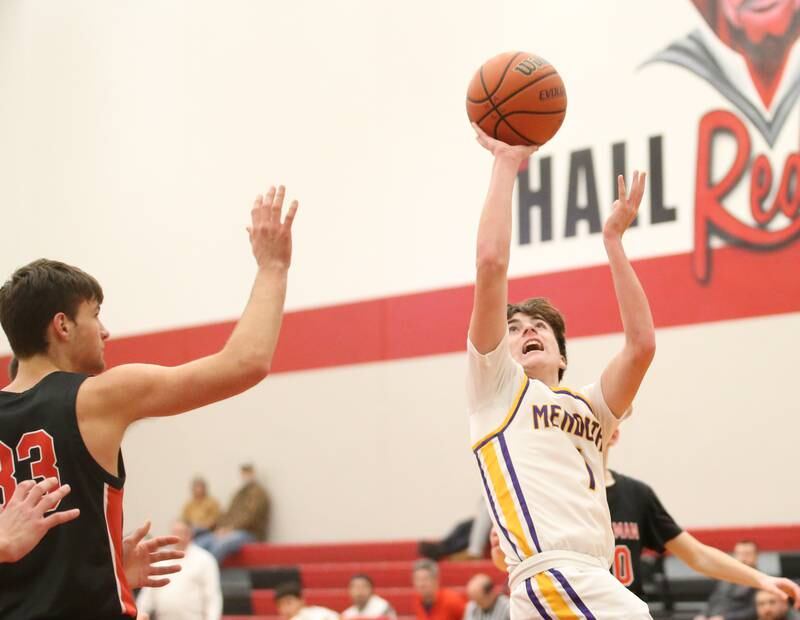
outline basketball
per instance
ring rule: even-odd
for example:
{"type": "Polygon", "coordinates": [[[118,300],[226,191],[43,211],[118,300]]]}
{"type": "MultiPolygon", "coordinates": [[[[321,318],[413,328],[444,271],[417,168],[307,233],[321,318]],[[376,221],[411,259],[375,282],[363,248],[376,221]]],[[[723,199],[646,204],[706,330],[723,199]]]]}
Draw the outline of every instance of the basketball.
{"type": "Polygon", "coordinates": [[[490,136],[511,145],[542,145],[554,136],[562,124],[566,113],[567,101],[565,86],[555,67],[539,56],[524,52],[507,52],[492,58],[483,64],[472,78],[467,93],[466,104],[469,120],[477,124],[490,136]]]}

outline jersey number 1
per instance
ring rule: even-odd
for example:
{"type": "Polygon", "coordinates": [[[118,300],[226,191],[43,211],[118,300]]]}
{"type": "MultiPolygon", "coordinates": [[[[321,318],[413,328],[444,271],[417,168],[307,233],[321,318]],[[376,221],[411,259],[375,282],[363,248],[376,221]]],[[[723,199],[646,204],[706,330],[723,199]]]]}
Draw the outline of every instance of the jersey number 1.
{"type": "Polygon", "coordinates": [[[0,440],[0,491],[2,495],[0,499],[0,506],[4,505],[9,500],[16,489],[17,483],[15,476],[17,463],[21,461],[30,461],[31,477],[38,482],[47,478],[56,477],[60,483],[60,476],[55,451],[53,437],[42,429],[23,434],[17,444],[15,452],[7,445],[0,440]],[[38,458],[34,458],[34,451],[38,451],[38,458]]]}
{"type": "Polygon", "coordinates": [[[595,490],[596,486],[595,476],[588,462],[581,449],[577,448],[578,451],[583,459],[588,473],[589,479],[589,487],[591,490],[595,490]]]}

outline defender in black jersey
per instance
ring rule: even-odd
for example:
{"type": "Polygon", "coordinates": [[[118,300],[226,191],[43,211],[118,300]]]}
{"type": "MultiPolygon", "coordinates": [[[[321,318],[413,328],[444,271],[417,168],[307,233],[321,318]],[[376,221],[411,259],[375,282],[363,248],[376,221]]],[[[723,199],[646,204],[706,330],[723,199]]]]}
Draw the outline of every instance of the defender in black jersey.
{"type": "Polygon", "coordinates": [[[612,520],[612,526],[616,544],[612,569],[618,580],[641,598],[645,598],[641,581],[641,555],[644,549],[649,549],[659,553],[664,553],[666,549],[665,545],[683,532],[682,528],[673,520],[651,488],[643,482],[623,475],[613,470],[609,470],[611,484],[605,488],[612,520]]]}
{"type": "Polygon", "coordinates": [[[0,564],[0,618],[7,620],[59,619],[110,620],[137,616],[131,588],[150,585],[148,574],[126,570],[122,539],[122,502],[125,473],[120,445],[127,427],[137,419],[178,414],[237,394],[258,383],[268,374],[280,327],[291,255],[291,225],[298,205],[294,201],[282,220],[283,186],[257,198],[251,212],[250,241],[258,268],[250,299],[226,346],[213,355],[174,368],[130,363],[104,372],[103,345],[109,335],[98,318],[104,293],[95,279],[79,269],[56,261],[39,260],[17,270],[0,289],[0,321],[19,364],[17,377],[0,393],[0,505],[5,505],[21,482],[54,477],[72,489],[55,510],[80,509],[80,517],[48,532],[34,550],[16,564],[0,564]]]}
{"type": "MultiPolygon", "coordinates": [[[[709,577],[772,592],[783,599],[792,598],[800,609],[800,586],[788,579],[772,577],[742,563],[722,551],[704,544],[680,527],[669,514],[651,488],[643,482],[607,469],[606,476],[606,491],[616,545],[612,570],[619,581],[640,597],[645,598],[640,578],[641,554],[645,548],[661,553],[668,551],[676,556],[694,570],[709,577]]],[[[619,441],[619,433],[617,429],[608,442],[609,449],[619,441]]]]}

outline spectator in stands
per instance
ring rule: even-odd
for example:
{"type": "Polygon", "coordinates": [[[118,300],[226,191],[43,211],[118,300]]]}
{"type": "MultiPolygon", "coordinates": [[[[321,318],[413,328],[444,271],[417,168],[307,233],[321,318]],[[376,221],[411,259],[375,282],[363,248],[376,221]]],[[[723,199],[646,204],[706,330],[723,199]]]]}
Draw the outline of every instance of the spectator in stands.
{"type": "Polygon", "coordinates": [[[208,552],[192,543],[192,531],[188,524],[178,520],[172,527],[172,534],[180,539],[175,548],[184,552],[185,556],[181,563],[181,571],[172,576],[170,583],[160,588],[142,588],[137,601],[139,611],[154,615],[157,620],[220,620],[222,612],[222,598],[219,569],[215,558],[208,552]]]}
{"type": "Polygon", "coordinates": [[[348,590],[353,605],[345,610],[342,614],[342,618],[396,618],[396,612],[388,601],[374,594],[374,585],[371,578],[364,574],[355,574],[350,580],[348,590]]]}
{"type": "Polygon", "coordinates": [[[227,511],[220,517],[214,530],[196,537],[195,543],[213,554],[221,564],[227,556],[238,551],[244,544],[265,540],[270,508],[269,497],[263,486],[256,481],[254,467],[248,463],[241,466],[242,485],[233,498],[227,511]]]}
{"type": "MultiPolygon", "coordinates": [[[[751,587],[724,582],[718,582],[713,590],[706,607],[704,614],[695,617],[695,620],[756,620],[755,599],[756,590],[751,587]]],[[[756,568],[758,556],[758,549],[755,542],[744,540],[736,543],[733,553],[733,557],[740,562],[752,568],[756,568]]]]}
{"type": "Polygon", "coordinates": [[[466,602],[463,596],[455,591],[439,587],[439,570],[436,563],[428,559],[423,559],[416,562],[413,569],[413,586],[415,591],[414,604],[414,610],[417,620],[463,620],[466,602]]]}
{"type": "Polygon", "coordinates": [[[439,560],[447,556],[453,556],[448,559],[468,560],[483,558],[485,553],[492,525],[484,500],[480,498],[474,517],[460,522],[443,538],[437,541],[420,541],[418,545],[419,554],[433,560],[439,560]]]}
{"type": "Polygon", "coordinates": [[[790,610],[788,602],[775,594],[768,591],[761,590],[756,593],[755,600],[755,607],[757,616],[757,620],[797,620],[798,615],[790,610]]]}
{"type": "Polygon", "coordinates": [[[284,620],[339,620],[339,616],[335,611],[319,606],[307,606],[304,600],[301,587],[298,583],[293,582],[278,586],[275,591],[274,598],[278,612],[284,620]]]}
{"type": "Polygon", "coordinates": [[[484,574],[477,574],[471,578],[466,587],[467,596],[469,600],[464,615],[464,620],[510,620],[510,604],[509,597],[499,591],[488,575],[484,574]]]}
{"type": "Polygon", "coordinates": [[[196,477],[192,480],[191,487],[191,499],[184,505],[181,516],[182,520],[189,524],[192,528],[195,536],[204,533],[213,529],[220,515],[220,506],[217,500],[210,496],[207,491],[207,483],[202,477],[196,477]]]}

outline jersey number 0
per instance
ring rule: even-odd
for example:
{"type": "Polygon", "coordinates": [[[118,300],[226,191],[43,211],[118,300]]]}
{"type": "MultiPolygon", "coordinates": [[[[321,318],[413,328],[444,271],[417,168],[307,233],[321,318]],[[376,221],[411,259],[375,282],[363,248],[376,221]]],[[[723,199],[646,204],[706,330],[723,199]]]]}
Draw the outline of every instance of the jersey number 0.
{"type": "Polygon", "coordinates": [[[0,502],[0,506],[5,505],[15,491],[18,481],[15,476],[17,464],[23,461],[29,461],[31,476],[36,482],[52,477],[56,477],[61,482],[54,445],[53,437],[43,429],[41,429],[23,434],[14,451],[0,440],[0,502]]]}

